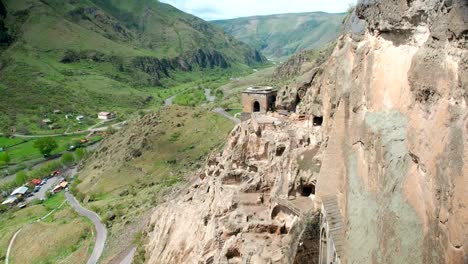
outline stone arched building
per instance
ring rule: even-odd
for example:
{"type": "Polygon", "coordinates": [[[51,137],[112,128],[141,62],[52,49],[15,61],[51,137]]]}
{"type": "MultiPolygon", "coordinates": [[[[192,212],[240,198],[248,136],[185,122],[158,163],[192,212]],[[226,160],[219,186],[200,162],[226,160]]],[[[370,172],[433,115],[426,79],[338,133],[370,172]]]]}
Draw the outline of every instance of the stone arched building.
{"type": "Polygon", "coordinates": [[[242,94],[243,117],[248,116],[252,113],[266,113],[275,109],[275,105],[276,101],[277,91],[270,87],[251,87],[246,89],[242,94]]]}

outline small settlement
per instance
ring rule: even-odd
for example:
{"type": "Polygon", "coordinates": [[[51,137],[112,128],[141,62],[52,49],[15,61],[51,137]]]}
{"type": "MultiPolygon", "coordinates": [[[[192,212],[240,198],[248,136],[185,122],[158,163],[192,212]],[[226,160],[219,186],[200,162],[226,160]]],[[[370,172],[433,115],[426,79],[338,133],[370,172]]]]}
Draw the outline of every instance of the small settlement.
{"type": "Polygon", "coordinates": [[[51,193],[57,193],[64,189],[68,188],[68,182],[63,177],[59,179],[55,178],[61,175],[61,171],[55,170],[48,176],[43,179],[33,179],[28,183],[22,186],[15,189],[4,201],[0,204],[11,207],[18,204],[18,207],[23,207],[34,198],[40,199],[44,199],[45,194],[48,190],[42,193],[42,196],[37,194],[43,188],[52,188],[51,193]],[[58,184],[54,184],[44,185],[49,181],[54,180],[58,184]]]}

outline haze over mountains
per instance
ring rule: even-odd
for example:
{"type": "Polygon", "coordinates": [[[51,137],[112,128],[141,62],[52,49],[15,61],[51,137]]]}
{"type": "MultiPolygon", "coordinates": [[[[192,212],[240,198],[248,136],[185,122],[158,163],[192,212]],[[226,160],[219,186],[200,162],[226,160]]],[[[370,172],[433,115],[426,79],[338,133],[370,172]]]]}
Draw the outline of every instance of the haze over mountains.
{"type": "Polygon", "coordinates": [[[151,0],[126,1],[122,0],[0,0],[0,98],[9,98],[9,104],[0,106],[0,123],[6,127],[22,122],[29,123],[25,120],[55,108],[71,111],[93,112],[98,110],[117,106],[121,108],[140,108],[150,103],[154,95],[148,88],[155,87],[170,86],[178,82],[179,73],[188,73],[202,69],[221,68],[242,68],[264,62],[265,58],[258,52],[241,42],[226,34],[220,29],[198,18],[178,10],[170,5],[151,0]]]}
{"type": "Polygon", "coordinates": [[[229,34],[257,49],[270,59],[276,60],[283,59],[300,51],[307,49],[320,47],[335,40],[339,34],[345,14],[332,14],[321,12],[313,12],[309,13],[289,14],[283,14],[264,16],[258,16],[224,20],[210,21],[214,24],[220,26],[229,34]]]}

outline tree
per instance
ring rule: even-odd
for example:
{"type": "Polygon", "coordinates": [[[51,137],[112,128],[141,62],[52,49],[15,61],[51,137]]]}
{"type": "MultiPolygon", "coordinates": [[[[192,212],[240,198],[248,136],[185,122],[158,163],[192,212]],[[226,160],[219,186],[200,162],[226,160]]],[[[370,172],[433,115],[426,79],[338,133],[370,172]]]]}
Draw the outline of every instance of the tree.
{"type": "Polygon", "coordinates": [[[74,161],[74,157],[72,153],[67,152],[62,155],[61,160],[62,164],[67,166],[72,164],[74,161]]]}
{"type": "Polygon", "coordinates": [[[23,185],[27,180],[27,176],[26,172],[22,171],[20,171],[16,174],[15,178],[15,182],[19,187],[19,185],[23,185]]]}
{"type": "Polygon", "coordinates": [[[106,132],[111,135],[115,134],[117,131],[113,126],[108,126],[106,132]]]}
{"type": "Polygon", "coordinates": [[[0,162],[4,164],[8,165],[11,161],[9,154],[6,152],[2,153],[0,153],[0,162]]]}
{"type": "Polygon", "coordinates": [[[58,145],[55,139],[48,137],[50,138],[41,138],[35,141],[33,145],[35,149],[36,147],[40,152],[42,154],[45,156],[49,156],[53,150],[57,148],[59,146],[58,145]]]}
{"type": "Polygon", "coordinates": [[[78,161],[82,159],[84,159],[82,158],[86,155],[86,151],[85,150],[81,148],[77,148],[75,152],[75,159],[78,161]]]}

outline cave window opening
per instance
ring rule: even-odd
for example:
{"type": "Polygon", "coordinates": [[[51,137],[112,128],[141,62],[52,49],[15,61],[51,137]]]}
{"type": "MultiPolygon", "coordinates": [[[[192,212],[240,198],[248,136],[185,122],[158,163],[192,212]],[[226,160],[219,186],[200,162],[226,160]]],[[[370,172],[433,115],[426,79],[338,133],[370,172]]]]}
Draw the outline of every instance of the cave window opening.
{"type": "Polygon", "coordinates": [[[276,155],[277,157],[282,156],[286,149],[286,147],[282,145],[280,147],[279,145],[276,149],[276,155]]]}
{"type": "Polygon", "coordinates": [[[308,197],[311,195],[315,195],[315,185],[304,185],[303,187],[302,185],[301,192],[300,191],[301,195],[301,196],[308,197]]]}
{"type": "Polygon", "coordinates": [[[257,101],[255,101],[253,105],[253,112],[260,112],[260,103],[257,101]]]}
{"type": "Polygon", "coordinates": [[[269,109],[270,111],[274,111],[275,109],[276,100],[276,96],[274,96],[270,98],[270,102],[269,109]]]}
{"type": "Polygon", "coordinates": [[[314,116],[313,119],[313,125],[316,126],[321,126],[323,122],[323,116],[314,116]]]}
{"type": "Polygon", "coordinates": [[[294,107],[294,111],[298,110],[297,109],[297,106],[300,104],[301,100],[302,99],[298,96],[300,95],[296,95],[296,97],[294,107]]]}

